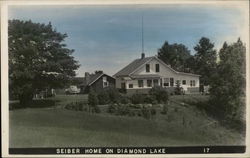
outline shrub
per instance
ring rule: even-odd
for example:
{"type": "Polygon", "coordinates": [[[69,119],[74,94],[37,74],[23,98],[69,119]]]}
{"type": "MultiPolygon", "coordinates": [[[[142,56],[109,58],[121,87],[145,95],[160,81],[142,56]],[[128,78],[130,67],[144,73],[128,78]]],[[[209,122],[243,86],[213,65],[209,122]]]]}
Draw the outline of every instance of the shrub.
{"type": "Polygon", "coordinates": [[[156,110],[153,106],[150,110],[151,115],[156,115],[156,110]]]}
{"type": "Polygon", "coordinates": [[[149,92],[149,94],[153,96],[158,103],[165,103],[167,102],[169,98],[168,96],[168,92],[163,88],[159,86],[155,87],[153,87],[149,92]]]}
{"type": "Polygon", "coordinates": [[[163,115],[167,114],[168,110],[168,108],[166,104],[163,105],[163,111],[162,109],[161,114],[165,114],[163,115]]]}
{"type": "Polygon", "coordinates": [[[110,102],[110,98],[108,93],[106,91],[102,91],[97,95],[100,106],[101,105],[109,104],[108,103],[110,102]]]}
{"type": "Polygon", "coordinates": [[[177,85],[174,92],[176,95],[184,95],[184,93],[183,89],[180,85],[180,82],[175,83],[177,84],[177,85]]]}
{"type": "Polygon", "coordinates": [[[126,105],[124,105],[118,104],[118,107],[116,113],[118,115],[128,115],[130,112],[130,110],[128,106],[126,105]]]}
{"type": "Polygon", "coordinates": [[[95,105],[93,108],[93,109],[95,113],[101,113],[101,111],[98,105],[95,105]]]}
{"type": "Polygon", "coordinates": [[[66,103],[65,109],[79,111],[84,111],[82,110],[87,111],[86,107],[87,109],[87,105],[83,102],[72,102],[67,104],[66,103]]]}
{"type": "Polygon", "coordinates": [[[125,96],[121,96],[120,103],[123,104],[127,104],[131,103],[131,101],[129,97],[125,96]]]}
{"type": "Polygon", "coordinates": [[[88,97],[88,104],[92,106],[93,106],[97,105],[99,101],[98,102],[98,98],[97,95],[95,91],[92,90],[94,89],[90,89],[90,91],[88,97]]]}
{"type": "Polygon", "coordinates": [[[131,98],[131,102],[134,104],[140,104],[145,103],[146,96],[147,95],[143,94],[135,93],[137,94],[133,94],[131,98]]]}
{"type": "Polygon", "coordinates": [[[106,112],[111,113],[115,113],[117,109],[117,104],[110,104],[108,107],[108,111],[106,112]]]}
{"type": "Polygon", "coordinates": [[[106,91],[109,96],[110,101],[113,103],[120,103],[121,96],[119,92],[116,88],[107,88],[106,91]]]}
{"type": "Polygon", "coordinates": [[[151,117],[151,113],[149,108],[143,107],[141,110],[142,117],[144,117],[146,119],[150,119],[151,117]]]}

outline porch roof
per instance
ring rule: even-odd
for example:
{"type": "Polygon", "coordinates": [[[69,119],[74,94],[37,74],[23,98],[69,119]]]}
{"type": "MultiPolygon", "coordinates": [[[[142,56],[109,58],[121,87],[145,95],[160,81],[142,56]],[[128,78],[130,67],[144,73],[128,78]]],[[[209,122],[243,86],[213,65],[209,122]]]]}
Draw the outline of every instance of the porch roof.
{"type": "Polygon", "coordinates": [[[157,74],[147,74],[143,75],[131,75],[131,78],[136,79],[157,79],[161,78],[161,76],[157,74]]]}

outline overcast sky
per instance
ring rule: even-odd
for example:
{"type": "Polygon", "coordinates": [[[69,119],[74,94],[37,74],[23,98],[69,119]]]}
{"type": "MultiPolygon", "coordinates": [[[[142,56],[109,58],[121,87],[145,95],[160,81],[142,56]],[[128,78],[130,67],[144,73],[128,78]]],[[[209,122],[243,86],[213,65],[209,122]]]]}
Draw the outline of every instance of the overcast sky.
{"type": "Polygon", "coordinates": [[[243,28],[245,24],[244,17],[244,13],[238,7],[226,7],[215,5],[191,5],[169,4],[167,5],[129,5],[121,6],[117,5],[113,6],[78,6],[11,6],[9,9],[9,19],[31,20],[35,22],[43,23],[47,24],[51,22],[53,27],[58,31],[62,33],[67,33],[68,37],[65,41],[68,47],[75,50],[74,55],[81,65],[77,72],[78,76],[84,76],[84,71],[93,72],[96,70],[102,70],[110,75],[114,74],[133,60],[139,58],[142,50],[141,45],[141,19],[143,14],[144,20],[144,48],[146,56],[152,56],[157,54],[157,50],[163,45],[164,41],[171,43],[182,43],[188,47],[192,54],[195,53],[193,48],[198,42],[200,38],[204,36],[210,38],[215,45],[216,49],[220,48],[224,41],[233,42],[244,35],[243,28]]]}

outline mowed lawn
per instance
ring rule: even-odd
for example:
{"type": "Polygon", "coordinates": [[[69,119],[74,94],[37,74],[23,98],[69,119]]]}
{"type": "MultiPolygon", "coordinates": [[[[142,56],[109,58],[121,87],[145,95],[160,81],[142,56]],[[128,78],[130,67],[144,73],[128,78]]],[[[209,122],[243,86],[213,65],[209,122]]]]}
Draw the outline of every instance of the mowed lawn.
{"type": "Polygon", "coordinates": [[[235,131],[221,126],[218,122],[206,115],[205,113],[198,110],[193,106],[184,106],[180,104],[184,96],[173,96],[177,102],[179,98],[180,103],[173,103],[169,106],[167,115],[162,115],[160,106],[158,106],[157,113],[151,120],[149,120],[136,116],[131,117],[127,116],[117,116],[109,114],[102,108],[102,112],[99,114],[92,114],[82,111],[73,111],[64,109],[63,106],[67,103],[74,101],[86,101],[88,96],[80,95],[70,96],[62,95],[55,98],[56,100],[60,100],[56,107],[42,108],[34,108],[18,109],[10,111],[10,147],[73,147],[80,146],[84,147],[113,146],[145,146],[183,146],[206,145],[244,145],[244,137],[235,131]]]}

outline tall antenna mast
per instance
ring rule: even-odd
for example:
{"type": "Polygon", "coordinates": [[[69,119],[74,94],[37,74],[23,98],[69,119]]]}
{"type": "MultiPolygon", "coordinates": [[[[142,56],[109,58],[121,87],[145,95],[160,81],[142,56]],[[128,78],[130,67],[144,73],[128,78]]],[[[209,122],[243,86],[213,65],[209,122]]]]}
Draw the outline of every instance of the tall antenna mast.
{"type": "Polygon", "coordinates": [[[143,19],[143,14],[142,16],[142,53],[144,53],[144,32],[143,19]]]}

